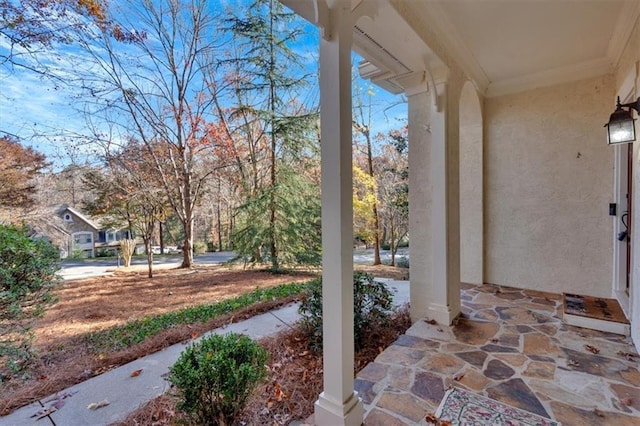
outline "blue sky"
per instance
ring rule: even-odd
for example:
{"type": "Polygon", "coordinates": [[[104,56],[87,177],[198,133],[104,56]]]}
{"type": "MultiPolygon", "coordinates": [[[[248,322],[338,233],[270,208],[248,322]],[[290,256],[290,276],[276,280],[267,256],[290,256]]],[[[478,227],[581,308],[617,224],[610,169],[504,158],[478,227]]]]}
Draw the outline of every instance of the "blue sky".
{"type": "MultiPolygon", "coordinates": [[[[10,67],[6,63],[0,67],[1,90],[0,99],[0,132],[18,136],[25,145],[31,146],[44,153],[58,165],[70,163],[70,155],[93,157],[93,153],[66,143],[64,139],[76,137],[87,133],[87,124],[82,106],[73,87],[67,87],[23,69],[10,67]]],[[[400,96],[394,96],[375,86],[371,86],[370,82],[361,80],[354,83],[364,88],[364,92],[371,92],[372,124],[372,135],[402,126],[408,108],[400,96]]],[[[73,78],[74,70],[84,63],[80,50],[70,46],[57,46],[40,56],[39,60],[55,67],[61,75],[73,78]]],[[[310,72],[317,73],[318,43],[318,30],[301,19],[304,24],[305,35],[292,47],[299,57],[303,59],[310,72]]],[[[7,51],[8,42],[0,36],[0,53],[7,51]]],[[[317,81],[310,90],[315,90],[309,97],[317,99],[317,81]]],[[[229,2],[221,0],[215,7],[222,7],[229,2]]],[[[354,59],[356,64],[359,59],[354,54],[354,59]]]]}

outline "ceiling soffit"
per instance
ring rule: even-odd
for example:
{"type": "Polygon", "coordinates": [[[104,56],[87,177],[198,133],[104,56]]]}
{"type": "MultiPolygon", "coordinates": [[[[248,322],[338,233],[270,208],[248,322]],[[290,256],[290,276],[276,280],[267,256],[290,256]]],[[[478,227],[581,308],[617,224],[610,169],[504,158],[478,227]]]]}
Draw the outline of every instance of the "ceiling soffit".
{"type": "Polygon", "coordinates": [[[506,2],[457,0],[451,1],[407,2],[403,4],[404,13],[410,13],[410,21],[426,27],[436,36],[448,56],[452,58],[475,83],[479,91],[488,96],[496,96],[604,74],[613,71],[630,36],[634,23],[640,15],[640,2],[636,0],[597,0],[586,2],[560,2],[551,0],[531,1],[526,0],[506,2]]]}

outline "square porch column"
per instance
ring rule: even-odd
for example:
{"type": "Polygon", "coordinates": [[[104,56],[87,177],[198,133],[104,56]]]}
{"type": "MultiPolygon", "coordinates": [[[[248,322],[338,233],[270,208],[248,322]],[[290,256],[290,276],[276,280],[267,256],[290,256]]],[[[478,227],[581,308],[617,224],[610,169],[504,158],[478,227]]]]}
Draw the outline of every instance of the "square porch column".
{"type": "Polygon", "coordinates": [[[428,89],[407,91],[409,103],[409,232],[411,240],[410,247],[410,313],[413,322],[426,317],[445,325],[450,325],[460,312],[460,242],[459,199],[459,144],[456,132],[449,132],[447,126],[454,124],[448,122],[446,84],[441,83],[428,89]],[[439,109],[433,101],[432,96],[438,96],[438,104],[443,106],[439,109]]]}
{"type": "Polygon", "coordinates": [[[350,2],[337,2],[330,13],[330,24],[320,42],[320,82],[322,197],[323,358],[324,372],[323,391],[315,404],[314,421],[317,426],[362,425],[364,412],[363,404],[354,390],[353,273],[353,216],[352,193],[352,129],[351,64],[352,23],[350,2]]]}

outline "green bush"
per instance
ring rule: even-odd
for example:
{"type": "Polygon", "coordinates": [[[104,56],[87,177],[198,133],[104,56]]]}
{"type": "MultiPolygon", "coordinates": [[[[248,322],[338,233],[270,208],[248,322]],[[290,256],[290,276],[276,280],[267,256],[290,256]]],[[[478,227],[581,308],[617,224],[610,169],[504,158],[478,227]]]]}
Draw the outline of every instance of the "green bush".
{"type": "Polygon", "coordinates": [[[214,335],[203,338],[200,342],[190,346],[183,352],[175,364],[171,367],[168,379],[177,389],[180,399],[178,408],[188,414],[192,423],[200,425],[231,425],[243,408],[248,398],[258,383],[266,377],[267,371],[265,364],[267,360],[267,352],[258,344],[249,338],[232,333],[224,336],[214,335]]]}
{"type": "Polygon", "coordinates": [[[193,250],[195,254],[203,254],[207,252],[207,243],[199,241],[198,241],[193,244],[193,250]]]}
{"type": "Polygon", "coordinates": [[[408,257],[406,256],[400,256],[396,258],[396,266],[402,268],[407,268],[407,270],[410,266],[410,261],[408,257]]]}
{"type": "MultiPolygon", "coordinates": [[[[372,274],[356,271],[353,278],[354,292],[354,340],[356,349],[361,348],[365,336],[370,328],[388,321],[393,307],[391,293],[384,284],[373,280],[372,274]]],[[[319,278],[310,282],[304,294],[299,311],[302,315],[301,324],[307,334],[310,346],[313,351],[319,351],[322,347],[322,282],[319,278]]]]}
{"type": "Polygon", "coordinates": [[[31,337],[29,331],[31,320],[41,315],[54,300],[51,292],[60,279],[55,275],[58,268],[59,252],[46,240],[29,238],[28,230],[0,224],[0,359],[14,372],[20,371],[31,358],[31,337]]]}

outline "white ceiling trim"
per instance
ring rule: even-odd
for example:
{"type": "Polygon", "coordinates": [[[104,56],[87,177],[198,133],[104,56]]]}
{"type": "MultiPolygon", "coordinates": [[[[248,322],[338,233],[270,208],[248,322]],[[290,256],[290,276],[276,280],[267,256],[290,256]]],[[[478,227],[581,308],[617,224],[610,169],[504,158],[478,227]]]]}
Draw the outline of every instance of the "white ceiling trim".
{"type": "Polygon", "coordinates": [[[472,52],[468,47],[438,2],[416,2],[412,8],[414,13],[435,33],[447,54],[451,56],[474,83],[479,92],[488,97],[493,97],[582,79],[613,72],[619,61],[630,37],[635,23],[640,16],[640,1],[626,2],[618,20],[615,31],[609,43],[606,57],[595,60],[560,68],[544,71],[506,80],[493,82],[489,79],[472,52]]]}
{"type": "Polygon", "coordinates": [[[453,58],[462,69],[473,81],[481,93],[485,93],[490,83],[489,79],[471,51],[464,42],[445,13],[437,2],[416,2],[410,4],[414,11],[438,37],[444,48],[453,58]]]}
{"type": "Polygon", "coordinates": [[[613,66],[608,58],[603,58],[570,66],[548,70],[512,79],[502,81],[490,84],[485,94],[486,97],[495,97],[553,85],[570,82],[597,76],[609,73],[613,71],[613,66]]]}
{"type": "Polygon", "coordinates": [[[640,1],[625,3],[617,21],[615,30],[608,45],[607,54],[608,57],[614,66],[617,66],[624,50],[630,38],[635,23],[640,17],[640,1]]]}

